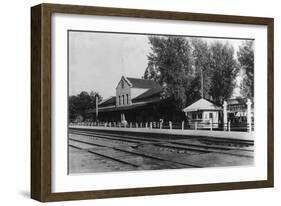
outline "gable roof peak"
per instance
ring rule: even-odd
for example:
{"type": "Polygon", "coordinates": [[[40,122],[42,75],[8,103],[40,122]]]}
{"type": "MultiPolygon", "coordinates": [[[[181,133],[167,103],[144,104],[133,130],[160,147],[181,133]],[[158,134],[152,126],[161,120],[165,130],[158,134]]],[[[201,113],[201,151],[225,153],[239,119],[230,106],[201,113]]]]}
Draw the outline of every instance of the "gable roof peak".
{"type": "Polygon", "coordinates": [[[204,98],[200,98],[200,99],[196,101],[190,105],[183,109],[183,112],[191,112],[203,110],[216,110],[220,111],[222,109],[221,107],[216,105],[210,101],[204,98]]]}

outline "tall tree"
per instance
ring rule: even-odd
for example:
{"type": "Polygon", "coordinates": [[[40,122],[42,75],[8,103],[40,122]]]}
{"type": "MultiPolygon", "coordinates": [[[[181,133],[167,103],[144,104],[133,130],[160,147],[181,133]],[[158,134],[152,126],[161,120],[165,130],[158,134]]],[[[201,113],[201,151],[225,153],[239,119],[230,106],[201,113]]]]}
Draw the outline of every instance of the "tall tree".
{"type": "Polygon", "coordinates": [[[210,48],[211,52],[211,62],[210,66],[212,71],[212,76],[210,88],[210,92],[209,92],[215,102],[219,104],[222,104],[224,100],[225,100],[231,97],[233,90],[235,86],[235,79],[238,71],[237,67],[237,63],[234,57],[234,48],[227,43],[223,43],[218,41],[211,44],[210,48]]]}
{"type": "Polygon", "coordinates": [[[102,99],[102,97],[96,92],[91,91],[90,96],[87,91],[82,91],[80,94],[71,96],[69,98],[69,119],[72,120],[73,120],[78,117],[77,116],[81,115],[85,120],[86,116],[86,111],[89,109],[95,108],[96,100],[95,102],[95,97],[98,96],[100,102],[102,99]]]}
{"type": "Polygon", "coordinates": [[[163,97],[172,99],[175,106],[177,110],[181,110],[186,104],[187,97],[186,94],[189,87],[192,69],[191,68],[192,65],[191,60],[190,43],[186,38],[180,37],[174,37],[170,36],[166,37],[162,37],[150,36],[149,40],[151,47],[152,52],[148,54],[148,66],[143,77],[147,79],[152,79],[158,81],[163,87],[163,97]]]}
{"type": "Polygon", "coordinates": [[[98,98],[98,102],[101,102],[103,98],[102,97],[98,92],[92,91],[90,93],[91,104],[90,102],[90,107],[93,108],[96,106],[96,98],[98,98]]]}
{"type": "Polygon", "coordinates": [[[254,94],[254,60],[253,41],[251,40],[247,40],[249,41],[245,41],[239,48],[239,50],[237,53],[238,60],[242,71],[240,71],[244,74],[243,77],[241,87],[241,92],[244,97],[253,98],[254,94]]]}
{"type": "Polygon", "coordinates": [[[158,68],[156,67],[154,62],[152,60],[148,62],[148,65],[143,76],[144,80],[145,79],[153,80],[158,82],[160,77],[160,73],[158,68]]]}
{"type": "Polygon", "coordinates": [[[71,121],[75,119],[79,114],[79,112],[76,104],[77,100],[78,97],[75,95],[73,95],[69,97],[68,104],[69,120],[71,121]]]}
{"type": "Polygon", "coordinates": [[[192,102],[200,98],[201,97],[209,99],[209,90],[211,83],[211,76],[212,72],[211,67],[211,54],[210,49],[207,43],[207,42],[200,38],[191,38],[192,51],[192,55],[194,72],[194,78],[192,81],[191,86],[189,90],[188,97],[189,101],[192,102]]]}

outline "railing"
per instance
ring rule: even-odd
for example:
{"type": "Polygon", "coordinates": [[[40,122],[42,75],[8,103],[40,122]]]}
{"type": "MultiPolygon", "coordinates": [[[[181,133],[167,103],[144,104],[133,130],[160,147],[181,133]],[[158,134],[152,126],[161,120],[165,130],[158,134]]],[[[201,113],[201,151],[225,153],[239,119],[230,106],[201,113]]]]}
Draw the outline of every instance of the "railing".
{"type": "Polygon", "coordinates": [[[254,131],[254,123],[252,123],[250,127],[250,125],[246,123],[234,124],[230,122],[226,123],[227,124],[219,123],[214,123],[211,121],[206,121],[204,122],[200,121],[186,122],[188,121],[176,122],[161,122],[157,121],[149,122],[92,122],[88,122],[70,123],[70,126],[85,126],[102,127],[125,128],[138,128],[155,129],[159,129],[182,130],[198,130],[221,131],[237,131],[250,132],[254,131]]]}

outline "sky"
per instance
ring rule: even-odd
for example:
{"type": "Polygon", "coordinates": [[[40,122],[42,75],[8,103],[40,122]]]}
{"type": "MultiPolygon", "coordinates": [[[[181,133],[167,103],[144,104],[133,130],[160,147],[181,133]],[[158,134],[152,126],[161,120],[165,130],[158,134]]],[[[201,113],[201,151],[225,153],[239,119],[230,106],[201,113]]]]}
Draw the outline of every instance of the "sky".
{"type": "Polygon", "coordinates": [[[79,93],[82,91],[87,91],[94,90],[99,92],[104,98],[115,95],[115,89],[122,75],[139,78],[143,75],[147,65],[147,54],[149,53],[150,49],[147,36],[139,35],[114,34],[86,32],[69,32],[69,92],[71,96],[79,93]]]}
{"type": "MultiPolygon", "coordinates": [[[[122,75],[129,77],[141,78],[143,75],[147,66],[147,56],[151,50],[147,35],[129,34],[113,33],[70,31],[69,34],[69,95],[76,95],[83,91],[89,92],[93,90],[99,92],[103,98],[107,98],[111,96],[115,96],[115,89],[122,75]]],[[[202,38],[209,43],[211,43],[218,40],[224,42],[228,41],[233,47],[236,54],[243,40],[229,39],[202,38]]]]}

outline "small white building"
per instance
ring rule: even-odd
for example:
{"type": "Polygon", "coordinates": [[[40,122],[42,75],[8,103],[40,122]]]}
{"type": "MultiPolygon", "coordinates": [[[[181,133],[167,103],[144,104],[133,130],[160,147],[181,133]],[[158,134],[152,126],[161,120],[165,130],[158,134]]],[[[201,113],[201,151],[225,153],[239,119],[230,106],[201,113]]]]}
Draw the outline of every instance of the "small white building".
{"type": "Polygon", "coordinates": [[[191,128],[197,127],[198,128],[210,128],[210,127],[214,128],[218,128],[219,124],[219,118],[220,114],[222,111],[222,107],[218,106],[211,102],[203,98],[202,98],[190,105],[184,109],[183,110],[186,116],[191,128]]]}

